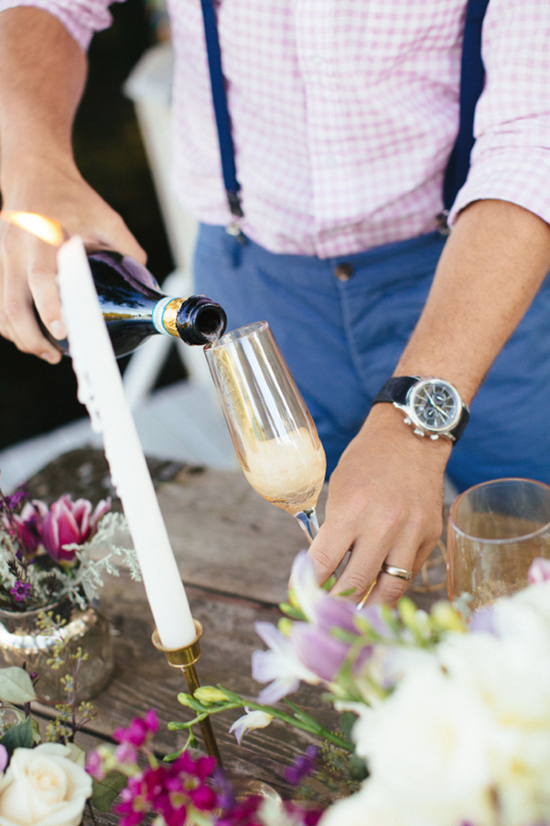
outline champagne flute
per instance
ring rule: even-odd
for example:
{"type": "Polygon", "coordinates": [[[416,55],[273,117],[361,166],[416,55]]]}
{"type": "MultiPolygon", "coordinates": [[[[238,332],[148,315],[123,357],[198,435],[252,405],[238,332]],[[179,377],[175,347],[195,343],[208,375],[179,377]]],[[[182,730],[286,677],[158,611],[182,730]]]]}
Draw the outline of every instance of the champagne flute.
{"type": "Polygon", "coordinates": [[[462,493],[451,506],[448,523],[447,553],[448,557],[447,590],[450,600],[465,618],[473,611],[490,604],[499,597],[509,595],[527,586],[528,567],[536,557],[550,558],[550,487],[540,482],[519,478],[505,478],[479,484],[462,493]]]}
{"type": "Polygon", "coordinates": [[[326,457],[314,423],[266,321],[251,324],[231,332],[205,347],[205,354],[237,456],[248,482],[264,499],[294,516],[311,542],[319,528],[315,508],[326,474],[326,457]]]}

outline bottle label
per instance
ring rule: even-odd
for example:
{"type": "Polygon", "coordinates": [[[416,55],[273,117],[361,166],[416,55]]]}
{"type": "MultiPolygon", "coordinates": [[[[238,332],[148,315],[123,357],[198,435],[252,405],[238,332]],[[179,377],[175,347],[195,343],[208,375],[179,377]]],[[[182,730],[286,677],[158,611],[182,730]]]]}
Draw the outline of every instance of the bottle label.
{"type": "Polygon", "coordinates": [[[167,335],[178,335],[175,325],[175,321],[173,309],[173,304],[176,303],[178,308],[182,301],[171,297],[167,296],[156,303],[152,312],[152,321],[155,328],[159,333],[167,335]]]}

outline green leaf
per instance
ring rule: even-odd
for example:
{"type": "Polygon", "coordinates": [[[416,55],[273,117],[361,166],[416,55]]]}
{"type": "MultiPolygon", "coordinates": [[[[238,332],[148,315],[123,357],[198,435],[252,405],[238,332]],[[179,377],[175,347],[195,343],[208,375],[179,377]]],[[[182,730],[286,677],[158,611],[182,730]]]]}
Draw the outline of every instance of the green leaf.
{"type": "Polygon", "coordinates": [[[351,732],[353,727],[358,718],[357,714],[351,711],[343,711],[340,716],[340,725],[345,738],[351,746],[352,742],[351,732]]]}
{"type": "Polygon", "coordinates": [[[14,666],[9,668],[0,669],[0,699],[5,702],[20,704],[27,703],[37,699],[31,679],[27,671],[19,667],[14,666]]]}
{"type": "Polygon", "coordinates": [[[28,716],[24,722],[13,726],[6,730],[0,740],[0,742],[7,750],[10,758],[16,748],[32,748],[35,742],[34,735],[34,728],[32,719],[28,716]]]}
{"type": "Polygon", "coordinates": [[[101,782],[94,778],[92,780],[92,795],[91,799],[94,807],[103,812],[109,812],[111,805],[118,795],[121,790],[126,786],[128,778],[123,774],[116,771],[111,771],[101,782]]]}
{"type": "Polygon", "coordinates": [[[353,753],[349,760],[349,771],[351,778],[357,781],[361,781],[367,778],[369,774],[367,767],[363,759],[359,757],[356,753],[353,753]]]}
{"type": "Polygon", "coordinates": [[[279,604],[279,608],[281,612],[295,620],[306,621],[306,617],[302,610],[298,607],[286,602],[279,604]]]}

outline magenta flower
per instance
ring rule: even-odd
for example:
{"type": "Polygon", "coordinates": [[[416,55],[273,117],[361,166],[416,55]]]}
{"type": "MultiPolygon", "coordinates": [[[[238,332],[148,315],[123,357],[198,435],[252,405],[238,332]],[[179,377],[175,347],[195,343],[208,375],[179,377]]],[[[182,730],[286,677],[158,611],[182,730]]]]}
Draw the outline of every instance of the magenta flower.
{"type": "Polygon", "coordinates": [[[3,772],[6,768],[9,761],[9,755],[7,750],[4,745],[0,744],[0,772],[3,772]]]}
{"type": "Polygon", "coordinates": [[[538,557],[531,564],[528,573],[528,581],[530,585],[537,584],[545,581],[550,580],[550,560],[538,557]]]}
{"type": "Polygon", "coordinates": [[[219,807],[219,800],[215,790],[205,781],[210,780],[216,765],[215,758],[199,757],[196,761],[185,752],[171,764],[162,764],[154,768],[149,768],[137,776],[131,777],[126,788],[121,791],[122,802],[113,808],[113,812],[120,816],[120,826],[137,826],[149,814],[160,814],[166,826],[185,826],[189,806],[201,812],[212,812],[219,807]]]}
{"type": "Polygon", "coordinates": [[[92,514],[92,505],[88,500],[80,499],[73,501],[70,495],[66,494],[52,504],[41,525],[41,538],[47,552],[54,561],[69,564],[73,564],[75,560],[75,551],[66,547],[74,544],[81,545],[91,538],[97,528],[97,524],[101,518],[110,508],[110,500],[100,500],[92,514]]]}
{"type": "Polygon", "coordinates": [[[12,520],[16,530],[16,536],[20,541],[24,555],[28,558],[32,559],[38,552],[42,544],[41,531],[42,523],[48,512],[48,508],[46,504],[40,500],[33,500],[25,504],[20,514],[12,516],[12,520]]]}
{"type": "Polygon", "coordinates": [[[11,594],[14,596],[15,600],[19,602],[27,599],[29,594],[31,590],[31,585],[17,580],[14,586],[10,590],[11,594]]]}
{"type": "Polygon", "coordinates": [[[134,718],[127,729],[121,728],[117,728],[113,733],[113,737],[118,743],[131,745],[136,748],[140,748],[146,744],[158,730],[159,723],[157,714],[155,710],[149,709],[143,718],[134,718]]]}
{"type": "Polygon", "coordinates": [[[102,756],[95,750],[88,754],[86,761],[86,771],[94,778],[99,781],[105,779],[104,761],[102,756]]]}
{"type": "Polygon", "coordinates": [[[120,764],[128,764],[132,765],[137,763],[138,755],[138,751],[134,746],[127,742],[123,742],[115,749],[115,757],[120,764]]]}

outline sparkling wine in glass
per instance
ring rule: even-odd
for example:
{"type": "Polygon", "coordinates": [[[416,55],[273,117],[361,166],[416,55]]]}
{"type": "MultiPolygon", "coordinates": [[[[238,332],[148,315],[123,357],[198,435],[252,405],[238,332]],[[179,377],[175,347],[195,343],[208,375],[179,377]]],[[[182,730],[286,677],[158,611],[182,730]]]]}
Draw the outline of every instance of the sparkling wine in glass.
{"type": "Polygon", "coordinates": [[[550,558],[550,487],[540,482],[519,478],[505,478],[479,484],[462,493],[451,506],[448,523],[447,554],[448,560],[447,587],[450,600],[465,618],[473,611],[490,604],[499,597],[509,595],[527,586],[527,575],[531,562],[538,557],[550,558]]]}
{"type": "Polygon", "coordinates": [[[231,332],[205,347],[206,357],[238,459],[249,483],[266,500],[296,517],[310,541],[319,530],[315,508],[326,474],[326,458],[313,421],[274,338],[267,322],[256,322],[231,332]]]}

